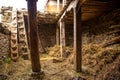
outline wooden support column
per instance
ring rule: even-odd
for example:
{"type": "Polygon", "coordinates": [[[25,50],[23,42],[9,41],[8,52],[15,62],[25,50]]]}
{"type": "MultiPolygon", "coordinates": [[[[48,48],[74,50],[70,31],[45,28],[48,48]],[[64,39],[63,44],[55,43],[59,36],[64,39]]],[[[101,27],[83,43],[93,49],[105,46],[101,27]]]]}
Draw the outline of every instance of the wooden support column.
{"type": "Polygon", "coordinates": [[[56,26],[56,45],[59,45],[60,43],[60,27],[58,26],[56,26]]]}
{"type": "Polygon", "coordinates": [[[62,6],[63,8],[66,4],[66,0],[62,0],[62,6]]]}
{"type": "Polygon", "coordinates": [[[60,7],[59,9],[60,4],[60,0],[57,0],[57,11],[59,14],[60,9],[59,11],[60,7]]]}
{"type": "Polygon", "coordinates": [[[62,20],[60,23],[60,41],[61,53],[61,57],[62,59],[65,52],[65,24],[62,20]]]}
{"type": "Polygon", "coordinates": [[[62,0],[62,7],[64,7],[64,0],[62,0]]]}
{"type": "Polygon", "coordinates": [[[28,28],[30,32],[29,35],[30,41],[29,39],[30,43],[30,55],[31,59],[32,71],[33,72],[37,73],[38,71],[38,73],[41,72],[41,68],[39,55],[38,46],[38,28],[36,22],[36,4],[37,0],[27,0],[28,10],[28,28]]]}
{"type": "Polygon", "coordinates": [[[81,72],[82,70],[82,33],[81,20],[81,8],[79,7],[78,6],[80,2],[78,2],[78,4],[73,8],[74,16],[74,68],[76,72],[81,72]]]}

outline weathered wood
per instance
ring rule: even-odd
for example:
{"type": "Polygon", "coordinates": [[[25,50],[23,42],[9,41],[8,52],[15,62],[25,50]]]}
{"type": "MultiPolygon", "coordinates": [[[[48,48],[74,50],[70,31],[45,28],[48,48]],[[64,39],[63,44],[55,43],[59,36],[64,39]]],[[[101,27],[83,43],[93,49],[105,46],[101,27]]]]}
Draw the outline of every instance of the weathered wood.
{"type": "Polygon", "coordinates": [[[60,8],[60,6],[59,8],[60,4],[60,0],[57,0],[57,11],[59,14],[60,8]]]}
{"type": "Polygon", "coordinates": [[[82,34],[81,21],[81,7],[78,6],[80,3],[79,1],[76,7],[73,8],[74,16],[74,68],[76,72],[81,72],[82,70],[82,34]]]}
{"type": "Polygon", "coordinates": [[[63,9],[66,3],[66,0],[62,0],[62,5],[63,9]]]}
{"type": "Polygon", "coordinates": [[[18,18],[17,11],[14,11],[12,14],[12,23],[13,21],[10,31],[11,29],[11,58],[13,61],[17,61],[19,56],[18,51],[18,20],[17,16],[18,18]]]}
{"type": "Polygon", "coordinates": [[[39,58],[38,45],[38,28],[36,22],[36,4],[37,0],[27,0],[28,8],[28,28],[30,32],[29,34],[30,38],[29,42],[30,40],[30,55],[31,59],[32,71],[35,72],[40,72],[41,71],[41,67],[39,58]]]}
{"type": "MultiPolygon", "coordinates": [[[[60,13],[58,19],[57,24],[59,24],[61,20],[65,17],[67,12],[68,12],[77,4],[79,0],[70,0],[67,5],[63,10],[61,13],[61,15],[60,13]]],[[[87,0],[81,0],[81,3],[78,5],[82,6],[86,1],[87,0]]]]}
{"type": "Polygon", "coordinates": [[[60,40],[61,52],[61,57],[62,59],[65,52],[65,24],[62,20],[60,23],[60,40]]]}
{"type": "Polygon", "coordinates": [[[60,43],[60,27],[58,26],[56,26],[56,45],[59,45],[60,43]]]}

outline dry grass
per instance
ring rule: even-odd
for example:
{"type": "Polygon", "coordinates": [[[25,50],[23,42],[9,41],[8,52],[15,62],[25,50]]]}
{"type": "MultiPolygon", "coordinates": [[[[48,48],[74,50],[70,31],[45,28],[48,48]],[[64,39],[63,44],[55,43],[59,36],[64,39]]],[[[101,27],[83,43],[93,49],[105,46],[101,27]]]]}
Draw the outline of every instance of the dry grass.
{"type": "MultiPolygon", "coordinates": [[[[29,80],[27,79],[31,77],[29,77],[30,69],[31,69],[30,66],[30,61],[26,61],[28,60],[24,61],[26,60],[21,60],[17,62],[4,63],[4,64],[0,66],[0,75],[4,75],[7,76],[7,80],[29,80]]],[[[3,78],[3,80],[4,80],[4,79],[3,78]]]]}
{"type": "MultiPolygon", "coordinates": [[[[99,73],[99,72],[104,66],[113,62],[120,54],[120,47],[116,48],[112,47],[114,48],[111,47],[107,48],[102,48],[101,45],[95,44],[91,44],[87,45],[84,45],[82,50],[83,52],[82,51],[83,55],[82,53],[83,58],[82,56],[83,61],[82,59],[83,63],[83,69],[86,69],[84,70],[89,72],[89,73],[94,75],[99,73]]],[[[71,54],[68,59],[68,61],[67,59],[68,63],[72,63],[73,65],[73,58],[74,58],[73,54],[71,54]]]]}
{"type": "MultiPolygon", "coordinates": [[[[61,57],[60,46],[59,45],[55,45],[54,47],[47,48],[47,52],[49,56],[54,57],[61,57]]],[[[73,51],[73,49],[69,47],[65,47],[65,51],[64,55],[67,56],[67,53],[69,57],[69,53],[72,53],[73,51]]]]}

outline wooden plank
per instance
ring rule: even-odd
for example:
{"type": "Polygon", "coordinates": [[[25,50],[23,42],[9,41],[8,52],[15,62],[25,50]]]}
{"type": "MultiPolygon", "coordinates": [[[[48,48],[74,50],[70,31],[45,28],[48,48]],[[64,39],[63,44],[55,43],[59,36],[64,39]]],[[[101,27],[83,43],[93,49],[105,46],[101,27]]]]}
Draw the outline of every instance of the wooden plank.
{"type": "MultiPolygon", "coordinates": [[[[67,12],[69,12],[74,6],[75,8],[75,5],[80,1],[78,0],[70,0],[70,1],[66,7],[64,9],[59,16],[57,23],[58,25],[62,19],[63,19],[67,12]]],[[[87,1],[85,0],[79,0],[82,2],[78,5],[82,6],[84,3],[85,2],[87,1]]]]}
{"type": "Polygon", "coordinates": [[[38,49],[39,51],[38,46],[38,29],[36,21],[36,10],[37,12],[36,5],[36,1],[38,0],[27,0],[28,8],[28,30],[31,32],[29,33],[30,39],[30,55],[31,59],[32,71],[35,72],[40,72],[41,70],[40,60],[39,56],[39,52],[38,49]]]}
{"type": "Polygon", "coordinates": [[[82,34],[81,21],[82,21],[81,18],[81,6],[79,10],[79,6],[80,2],[78,2],[77,6],[73,9],[74,13],[74,68],[76,72],[81,72],[82,70],[82,34]]]}

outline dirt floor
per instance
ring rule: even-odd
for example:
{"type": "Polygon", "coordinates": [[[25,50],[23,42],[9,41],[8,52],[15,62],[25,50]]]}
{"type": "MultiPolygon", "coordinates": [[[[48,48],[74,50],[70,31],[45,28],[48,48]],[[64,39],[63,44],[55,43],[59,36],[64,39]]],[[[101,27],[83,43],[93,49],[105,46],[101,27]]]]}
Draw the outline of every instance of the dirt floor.
{"type": "MultiPolygon", "coordinates": [[[[74,58],[72,52],[71,53],[72,49],[70,48],[68,49],[66,53],[71,52],[67,58],[65,59],[67,60],[61,60],[60,58],[59,47],[57,46],[50,48],[50,52],[49,50],[48,53],[45,54],[45,53],[41,55],[40,61],[41,63],[41,70],[44,71],[44,77],[42,80],[120,80],[120,64],[119,66],[120,60],[120,47],[112,48],[111,47],[105,48],[98,47],[98,45],[88,45],[83,47],[83,59],[82,70],[84,70],[80,73],[76,73],[74,70],[73,66],[73,62],[74,58]]],[[[2,62],[0,59],[0,80],[41,80],[40,78],[34,78],[30,75],[32,71],[31,70],[31,61],[29,60],[23,60],[23,58],[18,58],[20,59],[16,62],[14,62],[9,58],[3,58],[2,62]]]]}
{"type": "MultiPolygon", "coordinates": [[[[66,63],[66,61],[60,62],[62,61],[59,61],[53,60],[53,57],[43,57],[45,58],[41,58],[41,62],[42,72],[43,70],[45,75],[43,80],[75,80],[71,78],[76,77],[80,76],[78,74],[74,72],[73,68],[74,67],[66,63]]],[[[28,60],[19,59],[19,61],[17,62],[5,62],[1,65],[0,66],[0,80],[37,80],[30,77],[31,67],[30,61],[28,60]]],[[[88,76],[89,79],[86,80],[92,80],[92,76],[88,76]]],[[[36,79],[39,80],[41,79],[36,79]]],[[[84,75],[83,77],[85,77],[84,75]]]]}
{"type": "MultiPolygon", "coordinates": [[[[106,66],[106,68],[104,68],[98,76],[83,72],[82,73],[78,73],[74,72],[73,65],[69,64],[68,64],[66,60],[64,61],[60,60],[57,58],[50,57],[46,56],[47,57],[42,57],[40,61],[41,61],[41,62],[42,71],[44,71],[44,75],[45,74],[43,79],[42,80],[120,80],[120,67],[119,63],[120,59],[120,55],[116,60],[116,61],[106,66]],[[76,79],[80,77],[84,79],[76,79]]],[[[5,61],[1,63],[0,64],[0,80],[40,80],[42,79],[32,79],[34,78],[30,76],[31,70],[31,64],[30,60],[23,60],[21,57],[18,62],[14,62],[7,60],[9,61],[5,61]]]]}

